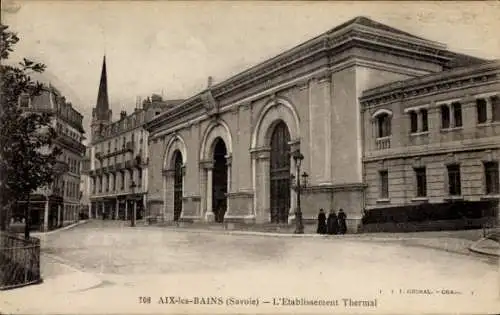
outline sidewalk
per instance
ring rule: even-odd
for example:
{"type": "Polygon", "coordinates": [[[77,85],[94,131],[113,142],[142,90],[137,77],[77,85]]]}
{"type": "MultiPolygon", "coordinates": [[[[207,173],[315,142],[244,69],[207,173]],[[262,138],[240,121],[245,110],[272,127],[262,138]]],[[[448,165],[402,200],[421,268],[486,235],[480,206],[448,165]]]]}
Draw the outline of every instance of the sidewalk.
{"type": "Polygon", "coordinates": [[[30,235],[35,237],[39,237],[45,235],[49,235],[66,230],[71,229],[77,226],[87,223],[87,220],[81,220],[77,222],[63,227],[58,229],[53,230],[48,232],[31,232],[30,235]]]}
{"type": "Polygon", "coordinates": [[[482,238],[482,239],[476,242],[469,247],[470,251],[477,253],[494,257],[500,257],[500,243],[491,239],[487,238],[482,238]]]}

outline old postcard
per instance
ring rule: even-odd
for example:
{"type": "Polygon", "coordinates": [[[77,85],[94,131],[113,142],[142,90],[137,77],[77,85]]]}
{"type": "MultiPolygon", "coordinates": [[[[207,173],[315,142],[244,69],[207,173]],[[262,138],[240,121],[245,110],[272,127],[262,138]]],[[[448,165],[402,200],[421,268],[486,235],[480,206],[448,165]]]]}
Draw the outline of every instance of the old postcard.
{"type": "Polygon", "coordinates": [[[494,313],[500,310],[499,272],[500,148],[500,4],[495,1],[476,2],[204,1],[43,1],[2,0],[0,151],[0,314],[272,314],[417,313],[421,314],[494,313]]]}

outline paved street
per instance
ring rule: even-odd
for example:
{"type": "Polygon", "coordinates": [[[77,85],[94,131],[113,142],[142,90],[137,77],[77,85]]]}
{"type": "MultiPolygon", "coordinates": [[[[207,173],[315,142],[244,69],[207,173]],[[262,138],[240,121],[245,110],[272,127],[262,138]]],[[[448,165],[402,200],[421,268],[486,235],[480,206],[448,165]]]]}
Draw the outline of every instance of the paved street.
{"type": "Polygon", "coordinates": [[[187,312],[210,313],[312,312],[317,313],[374,311],[375,307],[349,306],[348,298],[355,300],[377,300],[376,309],[380,311],[396,310],[438,312],[465,311],[480,308],[479,312],[498,309],[498,265],[472,254],[436,249],[437,236],[419,240],[415,233],[408,239],[367,236],[327,237],[305,237],[301,238],[240,235],[149,227],[131,228],[119,222],[94,221],[75,228],[41,237],[44,255],[42,262],[44,284],[2,292],[1,309],[8,312],[36,313],[118,313],[187,312]],[[163,296],[177,296],[188,299],[198,296],[215,296],[223,298],[225,305],[175,305],[158,303],[163,296]],[[281,297],[333,300],[338,300],[338,306],[285,306],[281,297]],[[239,299],[258,301],[260,305],[226,306],[239,299]],[[151,298],[151,303],[139,303],[141,296],[151,298]],[[457,294],[444,294],[443,289],[452,290],[457,294]]]}

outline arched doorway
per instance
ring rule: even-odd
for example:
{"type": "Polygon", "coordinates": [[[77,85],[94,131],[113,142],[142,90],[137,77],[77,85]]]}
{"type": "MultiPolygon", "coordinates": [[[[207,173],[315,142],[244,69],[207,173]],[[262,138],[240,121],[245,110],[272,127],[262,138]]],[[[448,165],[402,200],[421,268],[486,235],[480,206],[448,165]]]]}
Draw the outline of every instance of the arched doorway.
{"type": "Polygon", "coordinates": [[[213,157],[214,167],[213,167],[212,190],[212,207],[215,217],[215,222],[223,222],[224,216],[227,209],[227,200],[226,193],[227,195],[228,177],[228,173],[226,157],[227,155],[227,149],[225,144],[223,140],[219,136],[215,141],[213,157]]]}
{"type": "Polygon", "coordinates": [[[182,209],[183,187],[183,169],[182,171],[183,163],[182,156],[181,152],[177,150],[174,154],[174,221],[178,221],[181,215],[182,209]]]}
{"type": "Polygon", "coordinates": [[[289,143],[290,139],[290,134],[287,126],[284,121],[279,121],[275,126],[271,136],[271,140],[270,145],[271,149],[270,156],[270,201],[271,223],[288,223],[288,217],[290,206],[290,147],[289,143]]]}

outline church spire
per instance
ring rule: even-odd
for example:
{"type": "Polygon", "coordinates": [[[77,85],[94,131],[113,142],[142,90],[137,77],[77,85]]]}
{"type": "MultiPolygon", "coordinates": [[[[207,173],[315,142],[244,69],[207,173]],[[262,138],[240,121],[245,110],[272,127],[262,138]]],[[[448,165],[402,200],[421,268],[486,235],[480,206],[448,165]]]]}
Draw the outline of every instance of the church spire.
{"type": "Polygon", "coordinates": [[[98,94],[96,106],[97,116],[98,120],[109,120],[109,104],[107,84],[107,78],[106,61],[106,57],[104,54],[103,60],[102,69],[98,94]]]}

